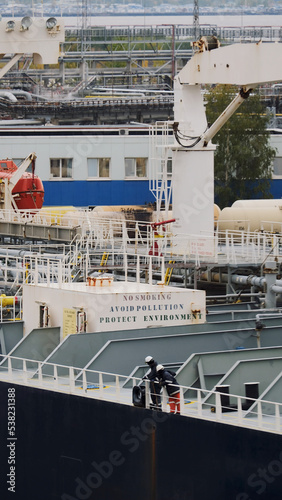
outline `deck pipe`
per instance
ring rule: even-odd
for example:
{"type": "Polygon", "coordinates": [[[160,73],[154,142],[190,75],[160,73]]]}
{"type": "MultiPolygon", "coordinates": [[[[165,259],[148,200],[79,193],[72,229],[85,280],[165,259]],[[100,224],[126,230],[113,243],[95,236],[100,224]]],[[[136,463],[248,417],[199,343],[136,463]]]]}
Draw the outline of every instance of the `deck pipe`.
{"type": "MultiPolygon", "coordinates": [[[[228,283],[229,279],[230,279],[232,283],[236,284],[254,286],[260,288],[266,287],[265,303],[265,307],[269,309],[275,308],[276,304],[276,294],[282,294],[282,280],[276,280],[276,269],[274,268],[272,269],[268,269],[264,277],[258,277],[250,275],[249,276],[239,275],[234,274],[229,277],[226,273],[221,274],[219,273],[211,273],[211,276],[214,281],[228,283]]],[[[201,278],[207,280],[208,274],[206,272],[201,275],[201,278]]]]}

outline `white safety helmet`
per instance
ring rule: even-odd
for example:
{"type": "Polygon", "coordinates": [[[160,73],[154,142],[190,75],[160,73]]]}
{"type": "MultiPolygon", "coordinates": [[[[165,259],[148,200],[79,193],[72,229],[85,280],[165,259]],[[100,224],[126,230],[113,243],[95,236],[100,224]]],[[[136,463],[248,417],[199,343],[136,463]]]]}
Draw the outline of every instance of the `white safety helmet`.
{"type": "Polygon", "coordinates": [[[164,370],[164,366],[160,364],[158,366],[157,364],[156,371],[158,372],[164,370]]]}
{"type": "Polygon", "coordinates": [[[154,360],[152,356],[148,356],[145,358],[145,362],[148,364],[149,364],[154,362],[154,360]]]}

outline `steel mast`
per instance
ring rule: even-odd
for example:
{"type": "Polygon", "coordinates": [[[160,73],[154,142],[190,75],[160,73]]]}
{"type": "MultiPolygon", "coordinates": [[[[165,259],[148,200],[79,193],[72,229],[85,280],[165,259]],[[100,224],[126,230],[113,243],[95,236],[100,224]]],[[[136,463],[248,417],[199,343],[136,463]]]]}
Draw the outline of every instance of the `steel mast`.
{"type": "Polygon", "coordinates": [[[200,31],[199,16],[199,7],[198,0],[194,0],[193,20],[193,27],[194,37],[194,41],[196,41],[199,39],[200,35],[200,31]]]}

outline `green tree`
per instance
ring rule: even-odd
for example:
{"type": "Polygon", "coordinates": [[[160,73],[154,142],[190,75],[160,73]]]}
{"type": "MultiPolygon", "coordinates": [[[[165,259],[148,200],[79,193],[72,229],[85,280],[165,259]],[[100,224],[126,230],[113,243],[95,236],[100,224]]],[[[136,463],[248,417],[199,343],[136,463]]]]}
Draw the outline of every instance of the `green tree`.
{"type": "MultiPolygon", "coordinates": [[[[269,144],[269,133],[267,129],[268,117],[257,93],[252,93],[249,98],[245,100],[238,109],[216,135],[212,142],[217,145],[214,162],[215,190],[215,199],[221,208],[229,206],[237,199],[266,198],[272,197],[270,193],[271,165],[276,152],[269,144]]],[[[206,98],[207,104],[206,109],[208,122],[212,124],[233,99],[238,92],[238,88],[233,86],[218,85],[207,93],[206,98]]]]}

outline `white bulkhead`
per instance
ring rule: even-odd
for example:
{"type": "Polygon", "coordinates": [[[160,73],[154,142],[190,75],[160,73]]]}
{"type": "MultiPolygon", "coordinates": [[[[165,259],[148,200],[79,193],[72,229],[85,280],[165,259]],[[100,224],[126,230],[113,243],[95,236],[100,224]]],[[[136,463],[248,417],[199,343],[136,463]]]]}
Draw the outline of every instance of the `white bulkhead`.
{"type": "Polygon", "coordinates": [[[205,322],[206,318],[205,291],[183,289],[162,285],[152,285],[141,283],[115,282],[110,278],[89,278],[87,283],[50,284],[23,285],[23,321],[24,319],[25,335],[35,328],[49,326],[61,328],[61,339],[67,335],[82,332],[92,333],[103,331],[182,325],[205,322]]]}

